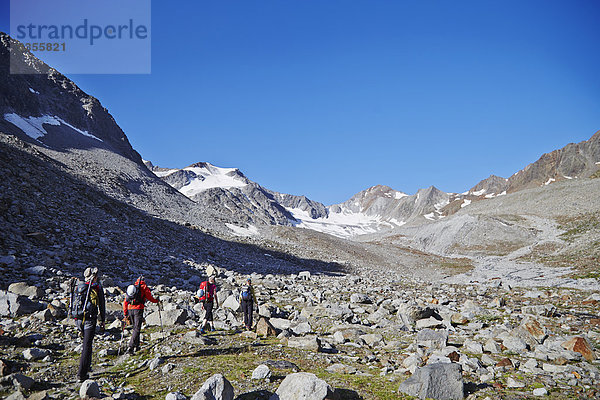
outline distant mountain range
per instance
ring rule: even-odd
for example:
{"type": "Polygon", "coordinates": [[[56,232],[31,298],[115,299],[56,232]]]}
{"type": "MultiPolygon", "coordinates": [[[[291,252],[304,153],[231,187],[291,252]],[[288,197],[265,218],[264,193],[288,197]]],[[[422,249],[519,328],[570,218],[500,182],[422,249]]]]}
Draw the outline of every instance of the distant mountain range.
{"type": "Polygon", "coordinates": [[[361,191],[345,202],[328,206],[303,196],[279,193],[263,187],[234,168],[220,168],[203,161],[181,169],[160,168],[142,160],[114,119],[98,100],[79,89],[75,83],[33,56],[22,44],[0,33],[0,131],[37,145],[49,156],[68,166],[75,174],[113,197],[154,215],[174,221],[215,229],[223,226],[230,233],[255,234],[259,225],[292,226],[310,229],[342,237],[383,232],[402,226],[417,226],[442,219],[473,203],[534,187],[549,185],[557,181],[586,178],[598,173],[600,158],[600,131],[584,142],[568,145],[545,155],[509,178],[491,176],[464,193],[445,193],[432,186],[411,195],[380,185],[361,191]],[[13,64],[24,74],[9,74],[11,55],[13,64]]]}
{"type": "Polygon", "coordinates": [[[589,140],[576,144],[571,144],[547,154],[509,178],[504,178],[492,175],[464,193],[445,193],[432,186],[410,195],[382,185],[374,186],[358,193],[345,202],[328,206],[305,197],[279,193],[269,190],[250,180],[237,168],[220,168],[205,162],[197,163],[182,169],[170,169],[155,167],[150,161],[145,161],[148,168],[167,183],[203,207],[211,208],[241,224],[262,224],[295,226],[314,230],[342,237],[348,237],[385,231],[404,225],[418,225],[438,220],[450,215],[474,202],[481,201],[530,188],[548,185],[558,181],[591,177],[600,169],[600,130],[589,140]]]}

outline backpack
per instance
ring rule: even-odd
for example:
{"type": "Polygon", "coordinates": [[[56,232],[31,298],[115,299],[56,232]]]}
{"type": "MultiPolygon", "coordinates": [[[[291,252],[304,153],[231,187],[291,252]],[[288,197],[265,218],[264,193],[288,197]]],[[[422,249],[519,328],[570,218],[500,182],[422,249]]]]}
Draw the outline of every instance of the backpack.
{"type": "Polygon", "coordinates": [[[73,294],[73,299],[72,303],[71,314],[74,319],[83,320],[84,318],[96,318],[98,313],[98,306],[99,302],[97,289],[97,285],[93,285],[89,287],[90,283],[79,283],[77,286],[73,294]],[[89,296],[86,303],[86,296],[88,296],[88,289],[89,291],[89,296]]]}
{"type": "Polygon", "coordinates": [[[241,297],[243,301],[251,301],[252,299],[252,293],[250,287],[247,287],[246,289],[241,292],[241,297]]]}
{"type": "Polygon", "coordinates": [[[142,291],[140,287],[140,283],[138,280],[135,284],[131,285],[127,288],[126,297],[127,302],[132,305],[139,305],[143,304],[142,291]],[[130,289],[132,286],[134,290],[132,294],[130,296],[130,289]]]}
{"type": "Polygon", "coordinates": [[[213,293],[209,290],[210,284],[208,281],[205,281],[201,283],[199,290],[203,292],[203,294],[199,299],[199,300],[204,301],[212,301],[213,299],[213,293]]]}

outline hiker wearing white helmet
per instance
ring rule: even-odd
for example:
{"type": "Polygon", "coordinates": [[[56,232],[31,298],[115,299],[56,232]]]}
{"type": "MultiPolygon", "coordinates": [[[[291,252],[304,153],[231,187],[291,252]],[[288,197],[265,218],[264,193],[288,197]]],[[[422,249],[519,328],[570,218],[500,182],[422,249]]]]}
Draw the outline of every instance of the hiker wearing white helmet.
{"type": "Polygon", "coordinates": [[[143,315],[146,300],[156,304],[160,301],[152,296],[151,292],[143,278],[144,277],[139,277],[134,284],[128,286],[124,303],[123,304],[123,310],[125,318],[132,323],[133,329],[132,335],[129,342],[128,353],[133,354],[135,351],[140,349],[140,340],[141,326],[144,320],[143,315]]]}

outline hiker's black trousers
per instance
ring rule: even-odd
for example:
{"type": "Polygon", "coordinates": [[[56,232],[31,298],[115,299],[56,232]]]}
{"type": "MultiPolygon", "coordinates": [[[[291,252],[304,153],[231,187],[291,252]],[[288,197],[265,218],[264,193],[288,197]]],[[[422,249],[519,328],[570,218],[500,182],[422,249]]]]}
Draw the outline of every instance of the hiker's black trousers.
{"type": "Polygon", "coordinates": [[[246,328],[250,329],[252,328],[253,318],[253,305],[254,305],[253,301],[246,301],[242,300],[241,305],[243,313],[244,319],[244,324],[246,328]]]}
{"type": "Polygon", "coordinates": [[[92,359],[92,345],[96,327],[97,322],[96,319],[85,320],[85,322],[82,328],[81,324],[81,320],[77,320],[77,326],[79,330],[83,329],[83,346],[80,359],[78,374],[78,379],[87,379],[90,368],[92,359]]]}
{"type": "Polygon", "coordinates": [[[131,320],[133,329],[131,337],[129,343],[129,349],[140,349],[140,338],[141,328],[143,321],[143,309],[128,309],[128,315],[131,320]]]}

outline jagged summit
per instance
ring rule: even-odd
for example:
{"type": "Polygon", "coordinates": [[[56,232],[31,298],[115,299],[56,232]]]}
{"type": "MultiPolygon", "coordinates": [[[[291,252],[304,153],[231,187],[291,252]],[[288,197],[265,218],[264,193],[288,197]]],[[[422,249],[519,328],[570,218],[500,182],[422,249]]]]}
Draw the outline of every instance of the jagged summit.
{"type": "Polygon", "coordinates": [[[133,149],[126,136],[107,109],[95,98],[85,93],[72,81],[37,58],[18,41],[11,39],[6,33],[0,33],[0,130],[15,135],[24,140],[45,145],[57,149],[80,148],[101,148],[116,152],[139,164],[143,164],[140,155],[133,149]],[[10,74],[11,61],[20,70],[29,74],[10,74]]]}

